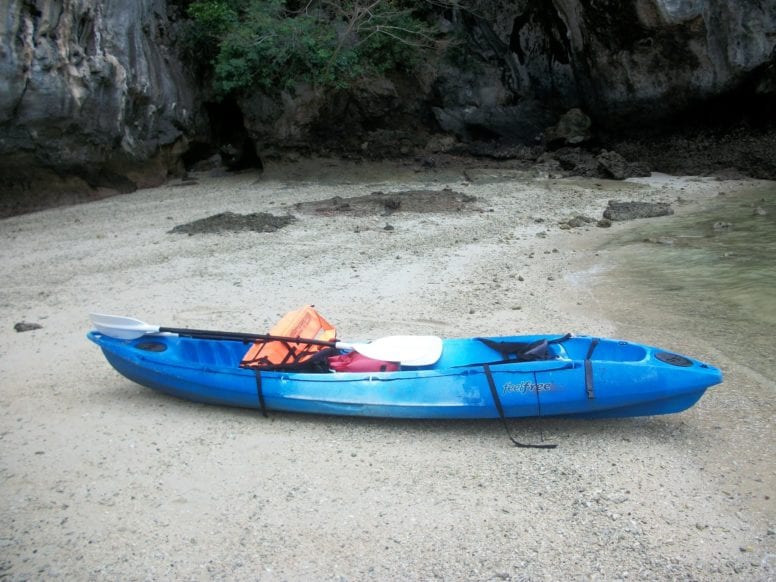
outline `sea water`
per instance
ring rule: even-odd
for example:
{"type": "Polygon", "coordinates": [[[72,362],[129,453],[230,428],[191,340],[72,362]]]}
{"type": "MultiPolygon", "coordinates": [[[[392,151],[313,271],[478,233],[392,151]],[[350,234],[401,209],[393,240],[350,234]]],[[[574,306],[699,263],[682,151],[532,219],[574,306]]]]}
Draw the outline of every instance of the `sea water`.
{"type": "Polygon", "coordinates": [[[674,326],[677,333],[702,336],[713,344],[724,346],[725,354],[776,382],[776,351],[773,346],[776,335],[776,182],[763,182],[747,190],[719,196],[701,211],[663,219],[644,220],[610,242],[606,248],[614,255],[616,266],[610,280],[618,281],[621,286],[636,290],[630,311],[621,315],[632,325],[660,324],[660,320],[674,326]]]}

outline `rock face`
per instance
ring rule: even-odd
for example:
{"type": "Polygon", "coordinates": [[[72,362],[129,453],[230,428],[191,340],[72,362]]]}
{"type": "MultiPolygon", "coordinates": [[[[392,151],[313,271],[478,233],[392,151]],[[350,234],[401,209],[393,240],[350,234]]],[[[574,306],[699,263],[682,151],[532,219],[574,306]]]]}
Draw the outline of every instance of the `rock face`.
{"type": "Polygon", "coordinates": [[[776,31],[776,6],[771,2],[742,2],[738,0],[638,0],[634,2],[595,2],[591,0],[554,0],[568,33],[569,47],[577,78],[583,88],[581,96],[587,109],[597,115],[629,116],[641,112],[665,116],[703,99],[729,91],[739,86],[759,67],[773,58],[774,38],[776,31]]]}
{"type": "MultiPolygon", "coordinates": [[[[476,145],[495,141],[519,148],[561,148],[594,141],[599,131],[665,123],[687,111],[706,111],[697,105],[730,95],[732,109],[745,98],[765,100],[776,108],[776,5],[773,0],[473,0],[437,6],[435,19],[459,44],[440,62],[429,61],[418,76],[364,82],[349,90],[333,92],[303,86],[272,96],[246,92],[221,103],[209,100],[202,80],[194,81],[177,55],[179,16],[188,0],[0,0],[0,179],[3,194],[40,191],[41,185],[63,191],[125,191],[156,183],[180,169],[182,156],[188,151],[189,161],[219,151],[228,167],[259,166],[259,156],[285,148],[347,150],[375,156],[409,154],[431,143],[442,144],[439,132],[476,145]]],[[[634,172],[609,154],[588,164],[616,176],[634,172]]]]}
{"type": "Polygon", "coordinates": [[[240,99],[250,133],[262,144],[286,143],[301,144],[318,140],[317,135],[336,136],[338,141],[375,144],[376,127],[391,130],[376,136],[407,141],[406,130],[418,130],[420,120],[428,129],[446,132],[465,142],[500,140],[529,146],[542,143],[555,147],[586,142],[595,130],[619,130],[664,122],[715,97],[735,94],[744,98],[762,95],[776,96],[776,3],[730,0],[554,0],[545,3],[527,0],[470,0],[438,14],[442,29],[455,33],[458,45],[452,56],[423,71],[410,90],[386,80],[359,86],[342,98],[303,86],[274,100],[255,94],[240,99]]]}
{"type": "MultiPolygon", "coordinates": [[[[508,131],[516,122],[504,123],[503,114],[524,113],[519,105],[539,101],[548,109],[561,112],[580,107],[600,127],[625,127],[664,121],[709,98],[739,92],[739,96],[769,95],[772,100],[776,89],[776,5],[773,1],[747,2],[736,0],[557,0],[548,3],[525,0],[478,1],[474,1],[468,14],[459,14],[456,25],[466,30],[468,52],[487,64],[463,75],[454,71],[443,71],[436,87],[447,96],[434,111],[440,125],[465,137],[468,127],[525,142],[531,139],[531,131],[508,131]],[[490,90],[465,92],[465,86],[484,87],[490,90]]],[[[544,130],[546,111],[532,117],[523,116],[523,125],[534,122],[544,130]]]]}
{"type": "Polygon", "coordinates": [[[34,189],[38,181],[45,179],[50,187],[58,178],[61,189],[84,187],[83,181],[95,188],[104,187],[124,191],[164,180],[185,145],[184,127],[190,131],[195,126],[196,106],[194,88],[174,52],[175,36],[165,0],[135,0],[128,2],[89,0],[0,0],[0,12],[4,16],[0,29],[0,167],[27,168],[31,171],[1,171],[4,190],[34,189]],[[41,176],[40,168],[51,171],[41,176]]]}

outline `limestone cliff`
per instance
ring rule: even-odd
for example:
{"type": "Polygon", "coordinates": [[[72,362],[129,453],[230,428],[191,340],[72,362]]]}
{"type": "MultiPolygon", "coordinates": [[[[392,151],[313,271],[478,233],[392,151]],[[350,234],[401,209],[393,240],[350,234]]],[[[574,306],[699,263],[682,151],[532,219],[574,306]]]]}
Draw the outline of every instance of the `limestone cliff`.
{"type": "MultiPolygon", "coordinates": [[[[78,176],[93,186],[127,190],[165,179],[170,164],[161,158],[175,148],[185,147],[185,134],[196,125],[196,91],[174,51],[175,35],[165,0],[133,0],[129,2],[106,0],[0,0],[0,12],[5,16],[0,27],[0,158],[6,168],[47,168],[61,177],[78,176]]],[[[23,188],[37,181],[40,172],[5,172],[2,179],[5,188],[23,188]]]]}
{"type": "Polygon", "coordinates": [[[703,111],[703,104],[732,94],[747,105],[757,98],[773,104],[776,87],[776,0],[464,0],[434,3],[434,20],[457,41],[457,56],[428,63],[419,77],[358,83],[351,91],[328,93],[310,87],[273,96],[249,91],[218,103],[190,72],[198,68],[181,62],[177,48],[183,0],[0,0],[0,183],[3,194],[53,189],[126,191],[160,181],[180,170],[181,158],[196,134],[199,150],[212,153],[218,146],[240,158],[240,148],[254,155],[280,147],[358,149],[372,155],[408,153],[423,147],[431,134],[444,132],[464,141],[502,139],[536,146],[564,113],[573,110],[550,134],[564,140],[561,125],[576,118],[583,133],[597,130],[663,124],[685,111],[703,111]]]}
{"type": "Polygon", "coordinates": [[[466,28],[469,50],[488,66],[476,68],[476,78],[462,76],[455,71],[442,71],[438,86],[445,91],[435,112],[441,125],[462,135],[471,127],[498,135],[526,139],[532,131],[513,122],[532,101],[555,111],[578,107],[591,114],[598,126],[636,127],[666,120],[708,99],[740,91],[743,99],[759,93],[774,95],[772,66],[776,65],[776,3],[772,0],[755,1],[721,0],[554,0],[545,3],[528,0],[474,1],[467,11],[459,11],[457,26],[466,28]],[[470,87],[490,87],[488,93],[466,90],[470,87]]]}

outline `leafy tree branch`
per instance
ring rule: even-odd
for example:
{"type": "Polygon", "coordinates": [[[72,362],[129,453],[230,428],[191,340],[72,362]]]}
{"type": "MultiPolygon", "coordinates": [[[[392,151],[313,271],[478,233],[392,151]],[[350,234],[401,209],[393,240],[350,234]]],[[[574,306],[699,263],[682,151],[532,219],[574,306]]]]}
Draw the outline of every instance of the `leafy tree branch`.
{"type": "Polygon", "coordinates": [[[392,70],[411,70],[435,50],[440,34],[425,18],[429,15],[419,8],[428,8],[424,4],[405,0],[309,0],[304,4],[287,0],[199,0],[189,4],[190,30],[187,36],[188,53],[201,65],[204,58],[211,69],[214,89],[221,95],[252,89],[280,90],[301,82],[321,87],[346,87],[358,78],[383,75],[392,70]]]}

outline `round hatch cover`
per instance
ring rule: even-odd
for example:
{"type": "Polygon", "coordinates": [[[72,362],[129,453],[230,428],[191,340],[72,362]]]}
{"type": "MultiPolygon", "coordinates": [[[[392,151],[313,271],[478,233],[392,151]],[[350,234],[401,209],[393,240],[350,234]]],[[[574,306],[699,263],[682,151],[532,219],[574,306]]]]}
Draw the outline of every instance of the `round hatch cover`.
{"type": "Polygon", "coordinates": [[[661,361],[671,365],[683,367],[689,367],[693,365],[691,360],[683,356],[676,354],[665,352],[659,352],[655,354],[656,358],[661,361]]]}
{"type": "Polygon", "coordinates": [[[144,342],[140,342],[135,345],[136,348],[146,351],[157,352],[161,352],[166,351],[167,347],[164,343],[151,341],[146,341],[144,342]]]}

